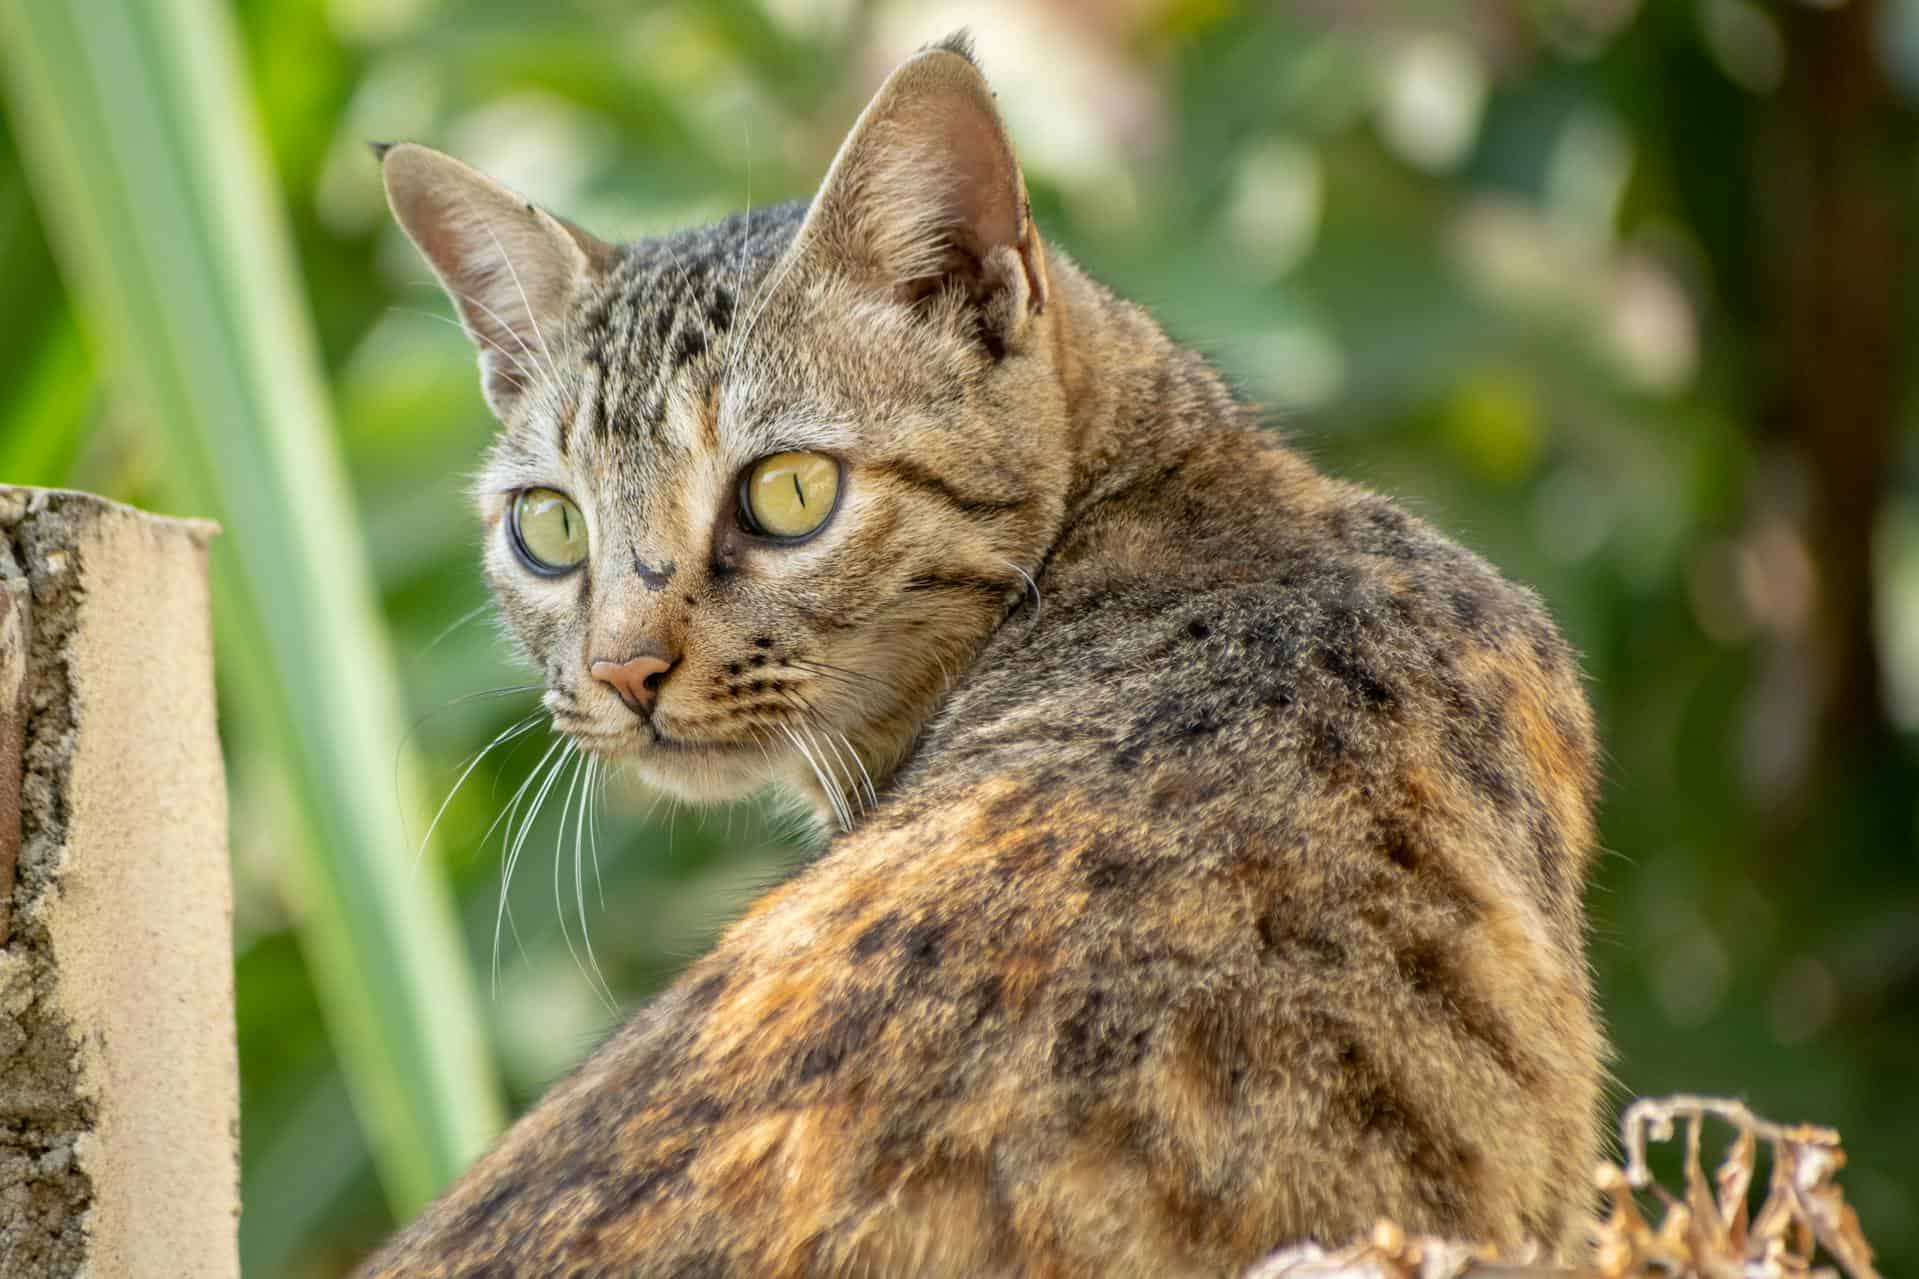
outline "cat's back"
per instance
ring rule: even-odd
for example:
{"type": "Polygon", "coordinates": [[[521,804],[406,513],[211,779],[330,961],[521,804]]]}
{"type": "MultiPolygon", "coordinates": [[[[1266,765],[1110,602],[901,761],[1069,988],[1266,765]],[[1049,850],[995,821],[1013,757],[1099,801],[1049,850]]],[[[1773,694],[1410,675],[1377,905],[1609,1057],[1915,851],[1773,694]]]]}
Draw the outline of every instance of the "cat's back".
{"type": "Polygon", "coordinates": [[[1594,1162],[1601,1047],[1583,964],[1578,888],[1590,844],[1590,735],[1570,655],[1531,596],[1380,499],[1318,476],[1269,437],[1223,429],[1200,449],[1086,512],[953,695],[877,812],[795,880],[755,904],[715,951],[563,1085],[418,1226],[419,1269],[400,1240],[391,1273],[461,1274],[462,1257],[522,1274],[1232,1275],[1272,1248],[1304,1236],[1339,1242],[1389,1216],[1408,1229],[1512,1245],[1531,1237],[1561,1256],[1577,1244],[1583,1204],[1567,1197],[1594,1162]]]}
{"type": "Polygon", "coordinates": [[[1058,942],[1031,1119],[1058,1139],[1092,1122],[1085,1158],[1138,1163],[1140,1216],[1235,1225],[1194,1253],[1308,1233],[1327,1241],[1364,1231],[1378,1215],[1453,1237],[1576,1248],[1583,1206],[1555,1188],[1582,1186],[1596,1157],[1602,1046],[1583,955],[1582,883],[1594,840],[1595,746],[1574,657],[1534,595],[1382,497],[1321,475],[1266,432],[1223,427],[1076,520],[1039,577],[1039,591],[1002,630],[936,722],[890,820],[900,828],[972,810],[981,901],[1024,882],[1024,909],[1058,942]]]}
{"type": "Polygon", "coordinates": [[[1546,917],[1572,953],[1580,950],[1579,895],[1592,844],[1596,775],[1591,721],[1573,653],[1534,594],[1382,496],[1321,474],[1269,432],[1223,427],[1078,518],[1048,559],[1033,597],[1001,630],[930,729],[917,769],[903,778],[912,808],[938,804],[941,789],[998,772],[1082,787],[1100,803],[1153,815],[1138,841],[1144,855],[1198,819],[1253,822],[1261,839],[1287,838],[1351,816],[1347,798],[1382,816],[1395,810],[1409,838],[1458,823],[1464,861],[1484,855],[1500,870],[1502,895],[1546,917]]]}

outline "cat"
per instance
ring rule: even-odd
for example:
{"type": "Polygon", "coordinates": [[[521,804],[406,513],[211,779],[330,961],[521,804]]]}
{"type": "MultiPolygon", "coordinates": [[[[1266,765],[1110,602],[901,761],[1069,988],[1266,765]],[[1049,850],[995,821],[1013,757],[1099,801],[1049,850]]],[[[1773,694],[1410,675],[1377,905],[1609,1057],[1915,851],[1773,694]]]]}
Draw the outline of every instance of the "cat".
{"type": "Polygon", "coordinates": [[[544,671],[553,725],[677,796],[715,802],[773,784],[805,797],[828,834],[822,851],[533,1108],[448,1192],[361,1269],[363,1276],[1232,1276],[1281,1244],[1364,1235],[1378,1220],[1563,1261],[1579,1254],[1597,1145],[1604,1046],[1583,951],[1582,881],[1594,847],[1595,745],[1575,659],[1534,596],[1383,498],[1315,472],[1205,363],[1042,241],[993,97],[963,36],[927,48],[894,71],[858,120],[813,201],[736,215],[704,229],[615,248],[419,144],[382,151],[392,211],[447,288],[479,351],[484,392],[502,426],[478,484],[487,576],[519,644],[544,671]]]}

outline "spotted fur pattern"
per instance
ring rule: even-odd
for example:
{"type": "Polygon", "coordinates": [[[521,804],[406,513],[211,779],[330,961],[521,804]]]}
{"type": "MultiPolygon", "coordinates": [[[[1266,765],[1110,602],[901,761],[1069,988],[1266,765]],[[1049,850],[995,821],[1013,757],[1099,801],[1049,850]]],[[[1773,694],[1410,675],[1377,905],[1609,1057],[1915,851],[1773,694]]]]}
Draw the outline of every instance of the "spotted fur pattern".
{"type": "MultiPolygon", "coordinates": [[[[506,421],[483,485],[490,575],[520,642],[547,671],[555,723],[683,795],[713,798],[773,781],[807,794],[834,833],[816,860],[762,900],[360,1272],[368,1276],[1228,1276],[1289,1241],[1347,1239],[1388,1216],[1406,1228],[1571,1256],[1588,1206],[1576,1192],[1595,1160],[1602,1049],[1583,952],[1581,884],[1593,848],[1594,746],[1574,659],[1533,595],[1384,499],[1319,474],[1266,430],[1207,366],[1039,241],[977,70],[947,45],[911,61],[881,90],[812,206],[754,211],[704,230],[612,251],[529,207],[522,247],[545,242],[573,275],[537,344],[544,367],[492,391],[506,421]],[[793,447],[833,453],[846,467],[841,507],[820,536],[796,548],[755,545],[732,510],[734,479],[755,457],[793,447]],[[532,484],[571,492],[590,522],[593,557],[575,577],[539,580],[514,561],[498,529],[507,494],[532,484]],[[679,655],[644,722],[581,673],[592,657],[647,642],[679,655]],[[898,167],[918,166],[956,221],[931,225],[898,167]],[[1010,183],[970,202],[967,183],[1010,183]]],[[[457,292],[458,271],[388,157],[396,211],[457,292]]]]}

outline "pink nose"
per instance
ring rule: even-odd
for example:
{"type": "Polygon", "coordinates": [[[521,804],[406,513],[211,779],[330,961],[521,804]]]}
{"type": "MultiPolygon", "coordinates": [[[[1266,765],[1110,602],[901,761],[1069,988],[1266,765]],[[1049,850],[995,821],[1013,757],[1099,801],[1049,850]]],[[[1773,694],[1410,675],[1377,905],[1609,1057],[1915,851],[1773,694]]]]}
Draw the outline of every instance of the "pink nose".
{"type": "Polygon", "coordinates": [[[665,675],[675,662],[653,655],[641,655],[620,663],[602,659],[592,663],[589,672],[593,678],[606,684],[618,694],[629,709],[637,713],[644,713],[650,706],[665,675]]]}

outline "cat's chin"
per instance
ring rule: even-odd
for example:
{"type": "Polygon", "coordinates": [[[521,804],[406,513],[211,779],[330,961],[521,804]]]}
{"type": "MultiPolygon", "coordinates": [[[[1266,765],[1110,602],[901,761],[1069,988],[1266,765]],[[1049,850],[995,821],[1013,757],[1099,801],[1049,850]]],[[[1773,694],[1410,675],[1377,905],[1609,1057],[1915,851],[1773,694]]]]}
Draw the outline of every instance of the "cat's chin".
{"type": "Polygon", "coordinates": [[[766,785],[773,775],[766,753],[756,743],[747,745],[686,743],[661,739],[622,754],[635,773],[650,786],[693,804],[716,804],[743,798],[766,785]]]}

